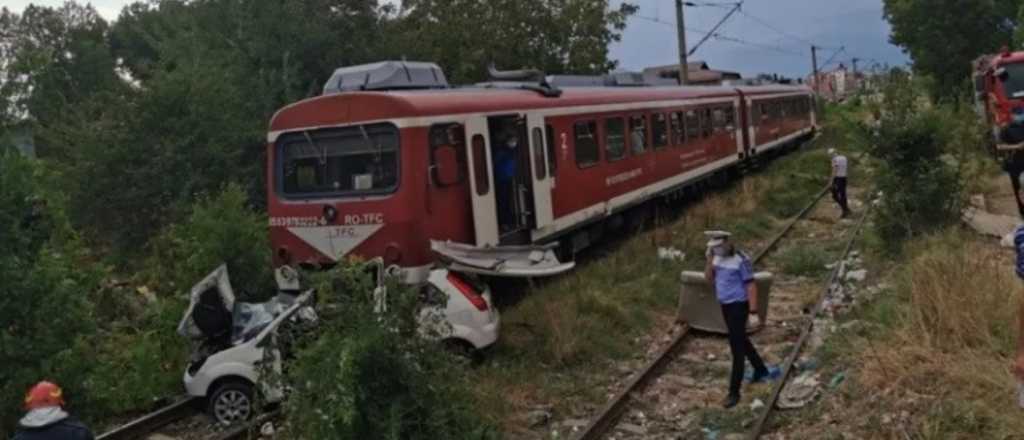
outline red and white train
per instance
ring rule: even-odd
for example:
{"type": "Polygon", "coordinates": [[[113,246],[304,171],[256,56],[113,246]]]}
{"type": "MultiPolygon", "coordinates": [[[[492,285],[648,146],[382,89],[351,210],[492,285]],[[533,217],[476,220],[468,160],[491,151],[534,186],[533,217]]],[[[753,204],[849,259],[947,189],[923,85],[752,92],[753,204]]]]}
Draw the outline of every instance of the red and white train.
{"type": "MultiPolygon", "coordinates": [[[[563,87],[560,91],[547,83],[499,82],[459,88],[447,87],[441,70],[431,64],[398,62],[338,69],[320,97],[303,100],[279,110],[269,125],[267,174],[271,240],[276,264],[329,265],[349,255],[384,258],[386,264],[399,266],[407,282],[423,282],[436,258],[437,242],[452,244],[440,250],[445,255],[465,256],[479,267],[488,265],[486,252],[473,260],[472,249],[512,253],[526,249],[523,261],[541,262],[534,246],[558,242],[571,252],[589,245],[602,230],[621,224],[631,211],[655,199],[684,191],[713,176],[731,175],[739,166],[798,142],[813,133],[816,124],[811,90],[800,86],[673,87],[563,87]],[[514,152],[513,181],[497,182],[494,163],[504,147],[514,152]],[[508,146],[509,137],[521,140],[515,149],[508,146]]],[[[533,269],[515,264],[490,266],[495,273],[543,274],[567,267],[558,263],[533,269]]]]}

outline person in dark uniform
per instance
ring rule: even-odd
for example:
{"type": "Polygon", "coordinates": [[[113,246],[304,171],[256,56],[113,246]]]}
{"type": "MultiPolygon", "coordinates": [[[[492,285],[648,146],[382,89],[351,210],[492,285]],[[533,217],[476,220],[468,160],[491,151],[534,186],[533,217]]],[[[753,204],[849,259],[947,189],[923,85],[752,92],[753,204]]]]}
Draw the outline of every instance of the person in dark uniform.
{"type": "Polygon", "coordinates": [[[31,388],[26,395],[24,403],[27,414],[19,420],[17,430],[12,440],[94,440],[93,434],[82,422],[68,414],[63,408],[65,404],[61,388],[54,383],[42,381],[31,388]]]}
{"type": "Polygon", "coordinates": [[[514,207],[515,199],[515,178],[517,171],[517,156],[519,141],[518,136],[514,130],[509,130],[503,133],[501,145],[494,149],[494,166],[495,192],[499,224],[502,231],[510,230],[514,224],[515,211],[514,207]]]}
{"type": "Polygon", "coordinates": [[[766,366],[747,334],[748,315],[757,311],[757,289],[751,260],[747,255],[737,250],[729,240],[730,233],[722,231],[709,231],[705,233],[710,239],[707,244],[705,277],[714,287],[727,329],[732,362],[728,394],[722,406],[729,409],[739,403],[740,397],[740,388],[744,373],[745,364],[748,359],[754,368],[752,382],[776,379],[781,374],[777,368],[766,366]]]}

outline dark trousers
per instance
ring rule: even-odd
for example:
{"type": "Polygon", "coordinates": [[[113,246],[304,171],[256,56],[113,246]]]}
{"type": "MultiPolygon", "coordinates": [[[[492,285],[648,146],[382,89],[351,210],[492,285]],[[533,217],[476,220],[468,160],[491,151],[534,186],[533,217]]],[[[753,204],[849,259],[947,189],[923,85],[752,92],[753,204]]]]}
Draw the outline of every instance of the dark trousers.
{"type": "Polygon", "coordinates": [[[763,375],[768,372],[764,363],[749,338],[747,332],[747,326],[749,311],[749,303],[744,301],[727,304],[721,304],[722,313],[728,330],[728,339],[732,356],[732,366],[729,387],[729,394],[735,396],[739,395],[741,383],[743,378],[745,361],[749,360],[754,369],[755,377],[763,375]]]}
{"type": "Polygon", "coordinates": [[[850,213],[847,202],[847,177],[836,177],[833,179],[832,190],[832,197],[841,208],[844,214],[850,213]]]}
{"type": "Polygon", "coordinates": [[[498,214],[498,222],[502,229],[506,229],[513,225],[514,217],[514,186],[511,180],[506,181],[496,180],[495,196],[498,214]]]}
{"type": "Polygon", "coordinates": [[[1011,181],[1011,185],[1013,189],[1013,195],[1017,205],[1019,214],[1024,219],[1024,205],[1021,201],[1019,196],[1020,188],[1019,178],[1021,174],[1021,170],[1017,169],[1012,169],[1007,171],[1008,174],[1011,181]]]}

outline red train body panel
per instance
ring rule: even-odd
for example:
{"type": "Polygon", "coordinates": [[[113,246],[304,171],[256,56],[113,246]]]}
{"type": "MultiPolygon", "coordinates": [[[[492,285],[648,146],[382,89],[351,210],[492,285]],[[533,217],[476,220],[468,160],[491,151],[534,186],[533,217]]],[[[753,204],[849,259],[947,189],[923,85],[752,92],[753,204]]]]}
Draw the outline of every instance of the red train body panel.
{"type": "Polygon", "coordinates": [[[815,123],[809,90],[802,87],[768,86],[764,87],[566,88],[560,97],[550,98],[529,90],[475,88],[413,91],[347,92],[309,99],[284,107],[272,118],[268,140],[268,206],[275,263],[330,264],[347,255],[380,257],[405,269],[408,281],[420,281],[433,261],[429,240],[442,240],[486,246],[571,241],[576,249],[586,244],[578,236],[586,226],[617,217],[653,198],[682,189],[716,173],[723,172],[812,132],[815,123]],[[514,154],[514,178],[503,187],[494,165],[501,154],[514,154]],[[509,138],[522,139],[521,146],[507,151],[500,150],[509,138]]]}

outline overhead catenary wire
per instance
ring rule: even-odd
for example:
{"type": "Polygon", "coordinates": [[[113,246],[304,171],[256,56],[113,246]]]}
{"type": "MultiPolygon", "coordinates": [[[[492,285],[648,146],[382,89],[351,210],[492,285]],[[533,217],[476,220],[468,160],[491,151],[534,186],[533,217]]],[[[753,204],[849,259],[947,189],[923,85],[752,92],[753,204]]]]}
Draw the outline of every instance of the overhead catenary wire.
{"type": "MultiPolygon", "coordinates": [[[[703,29],[695,28],[688,26],[686,30],[689,33],[702,35],[709,34],[713,39],[721,41],[731,42],[789,55],[803,57],[805,54],[775,46],[766,44],[753,42],[746,40],[703,29]]],[[[675,27],[675,24],[655,17],[651,17],[636,15],[632,17],[664,25],[675,27]]]]}

